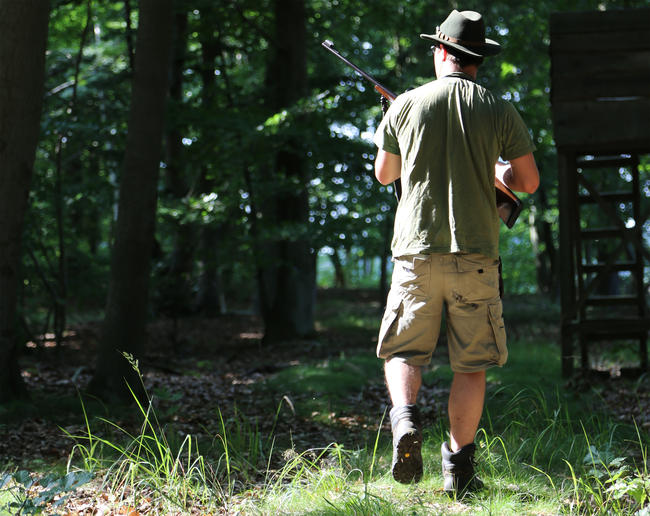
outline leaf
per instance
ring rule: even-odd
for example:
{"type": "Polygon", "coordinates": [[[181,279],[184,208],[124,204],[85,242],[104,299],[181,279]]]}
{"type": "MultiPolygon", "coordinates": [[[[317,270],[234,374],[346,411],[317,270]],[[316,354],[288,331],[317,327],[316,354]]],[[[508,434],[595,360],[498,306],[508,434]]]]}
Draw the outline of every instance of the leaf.
{"type": "Polygon", "coordinates": [[[517,73],[517,67],[513,64],[505,62],[501,62],[501,68],[500,75],[502,79],[508,76],[509,75],[516,75],[517,73]]]}
{"type": "Polygon", "coordinates": [[[11,480],[13,476],[12,474],[6,474],[1,478],[0,483],[0,489],[3,489],[11,480]]]}
{"type": "Polygon", "coordinates": [[[65,483],[65,490],[75,489],[88,482],[94,478],[94,474],[90,472],[84,471],[78,471],[69,473],[64,477],[65,483]]]}
{"type": "Polygon", "coordinates": [[[34,483],[34,481],[31,476],[29,472],[24,470],[14,473],[13,478],[15,481],[21,484],[26,488],[30,488],[34,483]]]}
{"type": "Polygon", "coordinates": [[[647,496],[646,491],[650,485],[646,485],[646,481],[641,478],[637,477],[631,480],[620,479],[606,490],[613,494],[614,498],[619,499],[627,495],[633,498],[637,504],[643,505],[643,504],[647,496]]]}
{"type": "Polygon", "coordinates": [[[624,463],[626,459],[623,457],[618,457],[609,462],[611,467],[625,468],[624,463]]]}

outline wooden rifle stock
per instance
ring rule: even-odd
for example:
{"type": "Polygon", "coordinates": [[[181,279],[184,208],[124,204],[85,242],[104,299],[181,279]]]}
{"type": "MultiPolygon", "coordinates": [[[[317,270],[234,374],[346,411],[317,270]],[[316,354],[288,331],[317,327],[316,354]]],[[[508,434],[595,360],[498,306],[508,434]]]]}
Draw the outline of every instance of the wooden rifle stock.
{"type": "Polygon", "coordinates": [[[382,86],[378,84],[375,85],[375,90],[383,96],[389,100],[392,101],[396,98],[389,90],[387,90],[382,86]]]}
{"type": "MultiPolygon", "coordinates": [[[[495,196],[497,209],[499,216],[503,222],[508,228],[512,228],[522,210],[523,206],[521,201],[510,188],[507,187],[502,181],[495,177],[495,196]]],[[[373,77],[361,69],[339,53],[334,47],[333,41],[328,40],[322,41],[322,46],[356,71],[360,75],[374,85],[374,89],[389,101],[393,101],[397,95],[389,90],[381,84],[373,77]]],[[[401,182],[398,178],[394,185],[396,196],[399,202],[401,195],[401,182]]]]}
{"type": "Polygon", "coordinates": [[[512,228],[523,208],[523,205],[521,201],[510,188],[509,188],[499,179],[495,176],[495,189],[497,210],[500,218],[508,228],[512,228]]]}

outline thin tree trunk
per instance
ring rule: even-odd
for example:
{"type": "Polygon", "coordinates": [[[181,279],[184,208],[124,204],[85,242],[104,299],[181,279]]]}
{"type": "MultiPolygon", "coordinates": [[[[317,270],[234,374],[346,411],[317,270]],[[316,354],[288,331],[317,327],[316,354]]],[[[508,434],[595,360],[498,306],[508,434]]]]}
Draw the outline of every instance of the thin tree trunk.
{"type": "MultiPolygon", "coordinates": [[[[538,287],[541,292],[552,295],[557,294],[557,288],[556,249],[553,241],[551,225],[540,216],[535,205],[531,205],[529,216],[530,237],[535,257],[538,287]]],[[[545,190],[540,186],[537,195],[538,203],[541,209],[542,214],[549,209],[545,190]]]]}
{"type": "MultiPolygon", "coordinates": [[[[270,243],[270,262],[264,265],[264,272],[267,304],[262,310],[265,326],[265,343],[306,336],[314,331],[313,315],[315,300],[316,257],[307,239],[307,232],[270,243]]],[[[306,16],[304,0],[274,0],[274,9],[276,34],[272,57],[267,69],[266,79],[268,107],[276,111],[290,107],[307,93],[306,43],[306,16]]],[[[286,188],[268,203],[268,220],[277,222],[280,227],[285,225],[300,228],[307,228],[309,211],[306,168],[298,140],[287,139],[275,156],[273,178],[296,186],[290,189],[286,188]]]]}
{"type": "Polygon", "coordinates": [[[21,377],[18,362],[19,347],[17,337],[17,298],[23,226],[39,133],[44,81],[44,71],[50,4],[43,0],[0,1],[0,222],[0,402],[26,396],[26,389],[21,377]]]}
{"type": "Polygon", "coordinates": [[[125,351],[138,359],[145,348],[149,277],[154,238],[157,182],[159,174],[170,56],[172,28],[172,0],[141,0],[137,34],[134,77],[123,174],[120,186],[119,208],[106,311],[95,374],[89,387],[90,391],[105,399],[131,399],[125,381],[139,394],[140,383],[132,368],[121,354],[125,351]]]}
{"type": "MultiPolygon", "coordinates": [[[[175,13],[174,22],[173,57],[171,67],[169,93],[173,111],[177,113],[181,108],[183,100],[183,74],[185,66],[185,59],[187,40],[187,14],[183,12],[175,13]]],[[[185,196],[188,190],[187,183],[184,177],[181,159],[183,148],[181,131],[178,122],[169,123],[166,136],[167,164],[165,171],[166,189],[175,198],[179,199],[185,196]]]]}
{"type": "MultiPolygon", "coordinates": [[[[57,349],[60,349],[67,323],[67,311],[68,283],[67,250],[65,241],[66,225],[65,201],[63,191],[64,174],[63,165],[63,156],[67,141],[70,137],[69,130],[58,134],[54,153],[56,166],[55,173],[55,217],[57,225],[58,253],[57,288],[57,295],[54,301],[54,332],[57,349]]],[[[70,121],[74,121],[78,87],[78,82],[85,44],[92,24],[92,5],[91,0],[87,0],[86,21],[80,37],[80,41],[75,62],[75,70],[72,82],[72,92],[67,111],[70,121]]],[[[79,158],[75,158],[71,161],[72,165],[68,171],[77,181],[81,182],[81,163],[79,158]]]]}
{"type": "MultiPolygon", "coordinates": [[[[222,239],[222,234],[225,229],[222,225],[214,223],[200,225],[200,255],[203,267],[200,279],[200,288],[198,302],[198,310],[208,317],[212,317],[225,314],[227,310],[226,300],[219,260],[219,249],[222,239]]],[[[207,110],[220,109],[216,105],[216,78],[214,72],[216,59],[222,48],[219,14],[214,6],[206,6],[201,12],[199,35],[201,46],[201,61],[202,103],[207,110]],[[215,38],[215,26],[219,34],[215,38]]],[[[202,194],[214,191],[215,181],[210,175],[210,169],[203,165],[199,182],[199,189],[202,194]]],[[[232,94],[229,87],[228,71],[224,63],[222,67],[222,75],[226,84],[226,94],[228,106],[232,106],[232,94]]],[[[212,144],[215,140],[213,127],[205,128],[204,140],[212,144]]],[[[212,147],[207,154],[212,155],[214,151],[212,147]]]]}
{"type": "Polygon", "coordinates": [[[131,0],[124,0],[124,12],[126,29],[125,33],[125,37],[127,45],[127,53],[129,60],[129,68],[131,72],[134,70],[135,65],[134,63],[135,59],[135,55],[133,43],[133,31],[131,19],[132,10],[131,5],[131,0]]]}
{"type": "Polygon", "coordinates": [[[334,269],[335,273],[334,278],[334,288],[346,288],[346,279],[345,274],[337,248],[336,250],[335,248],[330,256],[334,269]]]}
{"type": "MultiPolygon", "coordinates": [[[[192,302],[190,279],[194,262],[194,252],[196,239],[194,225],[176,220],[174,230],[174,246],[166,272],[167,277],[163,278],[162,299],[158,307],[175,321],[180,315],[190,313],[192,302]]],[[[180,202],[188,195],[189,187],[182,161],[183,153],[182,135],[177,116],[169,125],[166,136],[167,166],[165,170],[166,191],[175,201],[180,202]]],[[[169,90],[173,113],[178,113],[183,107],[183,74],[185,67],[185,58],[187,42],[187,13],[183,11],[175,13],[174,22],[174,37],[171,81],[169,90]]],[[[173,335],[174,343],[177,335],[173,335]]]]}

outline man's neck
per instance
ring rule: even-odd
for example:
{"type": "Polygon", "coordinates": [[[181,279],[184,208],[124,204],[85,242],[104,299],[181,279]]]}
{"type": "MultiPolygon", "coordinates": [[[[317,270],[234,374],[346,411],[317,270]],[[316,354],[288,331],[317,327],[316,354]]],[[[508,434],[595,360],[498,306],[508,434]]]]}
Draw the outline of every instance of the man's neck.
{"type": "Polygon", "coordinates": [[[450,61],[446,61],[443,66],[441,77],[449,75],[453,73],[463,73],[469,76],[475,80],[477,76],[478,68],[476,65],[470,65],[463,67],[458,66],[457,64],[450,61]]]}

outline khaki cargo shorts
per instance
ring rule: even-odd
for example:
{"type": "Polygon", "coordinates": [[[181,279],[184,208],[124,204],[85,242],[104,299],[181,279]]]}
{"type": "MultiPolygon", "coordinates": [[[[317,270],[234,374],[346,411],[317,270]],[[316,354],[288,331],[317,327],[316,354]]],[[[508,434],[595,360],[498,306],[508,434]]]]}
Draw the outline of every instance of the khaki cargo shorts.
{"type": "Polygon", "coordinates": [[[444,309],[446,315],[448,350],[451,367],[454,372],[468,373],[481,371],[493,366],[502,366],[507,360],[506,336],[499,290],[498,261],[479,254],[430,254],[405,256],[395,259],[391,287],[378,338],[377,357],[385,359],[397,358],[411,365],[421,366],[429,363],[438,339],[444,309]]]}

